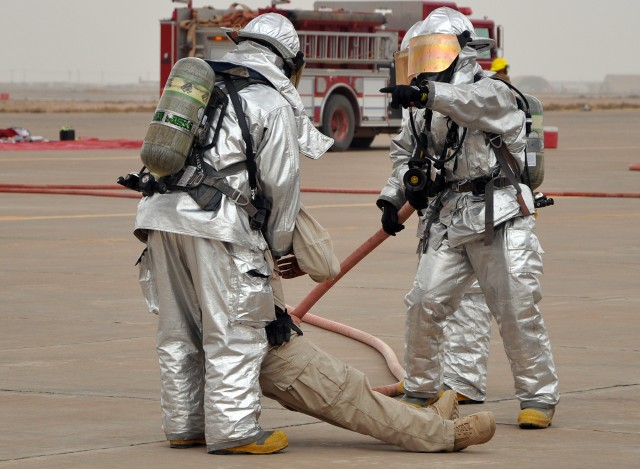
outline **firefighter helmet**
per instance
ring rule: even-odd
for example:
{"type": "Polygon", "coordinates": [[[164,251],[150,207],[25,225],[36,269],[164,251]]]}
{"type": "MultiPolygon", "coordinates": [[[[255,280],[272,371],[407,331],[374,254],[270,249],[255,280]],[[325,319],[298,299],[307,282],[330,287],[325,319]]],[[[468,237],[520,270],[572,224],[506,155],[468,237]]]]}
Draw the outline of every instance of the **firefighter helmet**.
{"type": "Polygon", "coordinates": [[[419,28],[415,37],[410,40],[409,49],[409,76],[415,76],[421,73],[435,73],[444,71],[454,62],[463,48],[468,47],[481,52],[493,47],[495,43],[492,39],[479,37],[476,33],[470,21],[464,14],[447,7],[440,7],[430,13],[419,28]]]}
{"type": "Polygon", "coordinates": [[[396,84],[401,85],[406,85],[410,83],[410,78],[408,75],[408,61],[409,51],[408,51],[410,39],[415,36],[422,22],[418,21],[408,29],[401,43],[400,50],[396,52],[394,56],[395,68],[396,84]]]}
{"type": "Polygon", "coordinates": [[[509,64],[507,60],[503,58],[497,58],[493,60],[490,71],[496,72],[504,69],[509,66],[509,64]]]}
{"type": "Polygon", "coordinates": [[[284,60],[285,64],[285,73],[296,86],[304,67],[304,55],[300,49],[300,43],[298,35],[293,25],[287,18],[280,14],[274,13],[266,13],[256,17],[248,23],[243,28],[236,31],[232,30],[227,30],[228,36],[237,44],[244,40],[250,40],[259,43],[268,47],[284,60]]]}

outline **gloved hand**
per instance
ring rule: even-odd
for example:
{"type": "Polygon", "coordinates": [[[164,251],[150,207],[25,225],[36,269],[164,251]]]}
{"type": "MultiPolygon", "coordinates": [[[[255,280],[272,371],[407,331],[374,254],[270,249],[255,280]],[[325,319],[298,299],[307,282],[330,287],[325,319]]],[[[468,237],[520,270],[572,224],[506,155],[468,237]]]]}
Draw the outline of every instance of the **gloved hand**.
{"type": "Polygon", "coordinates": [[[425,86],[421,87],[406,85],[398,85],[394,86],[386,87],[380,89],[380,93],[389,93],[393,96],[390,103],[392,108],[396,109],[401,106],[405,108],[426,104],[428,96],[429,88],[425,86]]]}
{"type": "Polygon", "coordinates": [[[277,264],[280,275],[285,279],[290,279],[305,275],[306,274],[300,267],[294,254],[290,256],[283,257],[277,260],[277,264]]]}
{"type": "Polygon", "coordinates": [[[382,210],[382,216],[381,221],[383,229],[388,235],[394,236],[405,228],[404,225],[398,223],[398,209],[391,203],[387,201],[383,200],[379,200],[377,204],[382,210]]]}
{"type": "Polygon", "coordinates": [[[427,195],[425,190],[416,191],[405,189],[404,193],[407,201],[413,208],[419,211],[425,209],[428,205],[428,200],[427,195]]]}
{"type": "Polygon", "coordinates": [[[303,333],[299,327],[294,323],[288,312],[275,305],[276,319],[266,326],[266,332],[268,341],[270,345],[281,345],[284,343],[289,341],[291,336],[291,330],[295,331],[298,335],[303,335],[303,333]]]}

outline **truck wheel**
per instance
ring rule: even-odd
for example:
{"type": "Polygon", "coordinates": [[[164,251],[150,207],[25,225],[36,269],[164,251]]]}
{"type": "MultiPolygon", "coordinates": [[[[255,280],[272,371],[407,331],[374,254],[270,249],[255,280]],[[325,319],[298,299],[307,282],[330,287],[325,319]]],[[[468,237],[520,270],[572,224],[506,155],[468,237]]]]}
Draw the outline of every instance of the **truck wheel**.
{"type": "Polygon", "coordinates": [[[375,138],[375,136],[369,136],[365,137],[354,137],[351,144],[351,147],[356,148],[363,148],[361,149],[369,148],[375,138]]]}
{"type": "Polygon", "coordinates": [[[346,151],[352,143],[355,127],[355,119],[353,110],[350,102],[345,96],[339,95],[332,95],[329,99],[325,108],[322,120],[322,128],[324,134],[334,139],[334,144],[329,151],[346,151]]]}

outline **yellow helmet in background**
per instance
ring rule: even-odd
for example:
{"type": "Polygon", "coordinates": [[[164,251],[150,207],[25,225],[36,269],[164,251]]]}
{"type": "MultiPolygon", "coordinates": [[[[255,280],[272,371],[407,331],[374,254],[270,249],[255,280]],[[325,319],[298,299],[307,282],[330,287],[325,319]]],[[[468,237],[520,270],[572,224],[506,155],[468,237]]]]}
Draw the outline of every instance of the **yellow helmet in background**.
{"type": "Polygon", "coordinates": [[[502,58],[497,58],[493,60],[490,71],[496,72],[504,69],[509,66],[509,64],[506,59],[502,58]]]}

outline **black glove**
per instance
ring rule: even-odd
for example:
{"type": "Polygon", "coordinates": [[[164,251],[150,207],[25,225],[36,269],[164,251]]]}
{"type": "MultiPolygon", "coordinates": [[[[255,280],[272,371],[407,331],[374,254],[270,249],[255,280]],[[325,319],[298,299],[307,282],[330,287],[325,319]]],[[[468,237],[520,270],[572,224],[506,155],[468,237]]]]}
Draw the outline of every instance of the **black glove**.
{"type": "Polygon", "coordinates": [[[275,306],[276,319],[266,326],[266,332],[268,341],[270,345],[281,345],[284,343],[289,341],[291,336],[291,330],[295,331],[298,335],[303,335],[301,330],[293,321],[287,311],[275,306]]]}
{"type": "Polygon", "coordinates": [[[399,108],[401,106],[405,108],[426,104],[428,96],[429,87],[421,87],[406,85],[397,85],[380,89],[380,93],[391,93],[392,97],[391,102],[391,107],[395,109],[399,108]]]}
{"type": "Polygon", "coordinates": [[[391,203],[387,201],[383,200],[379,200],[377,204],[382,210],[382,214],[381,221],[383,229],[388,235],[394,236],[405,228],[404,225],[398,223],[398,209],[391,203]]]}

